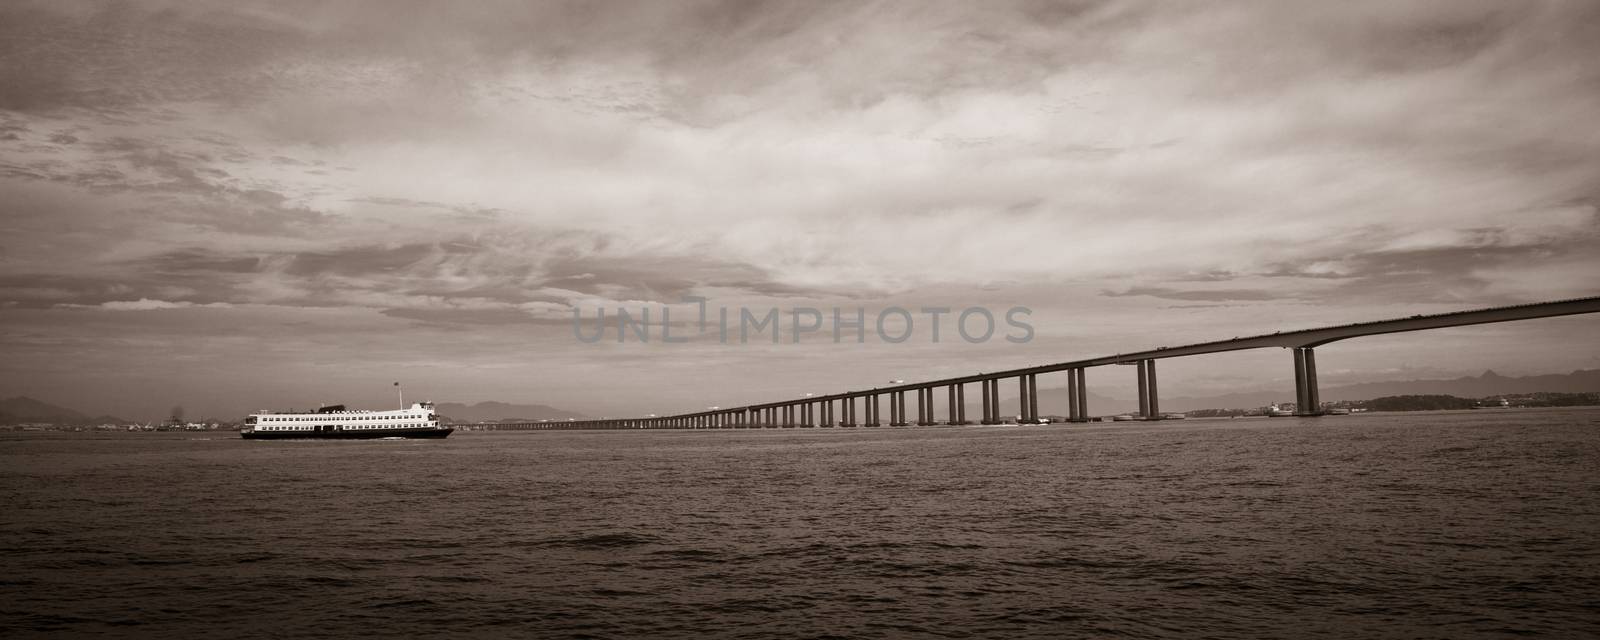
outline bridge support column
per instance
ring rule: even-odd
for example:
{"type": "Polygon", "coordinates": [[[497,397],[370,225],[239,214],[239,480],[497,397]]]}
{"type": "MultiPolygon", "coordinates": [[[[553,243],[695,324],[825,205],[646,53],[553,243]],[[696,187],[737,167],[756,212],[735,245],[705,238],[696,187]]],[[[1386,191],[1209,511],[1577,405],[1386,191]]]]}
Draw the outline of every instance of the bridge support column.
{"type": "Polygon", "coordinates": [[[1145,360],[1145,367],[1147,371],[1149,419],[1158,420],[1162,418],[1162,416],[1159,405],[1159,395],[1157,385],[1156,360],[1145,360]]]}
{"type": "Polygon", "coordinates": [[[989,421],[990,424],[1002,424],[1003,420],[1001,416],[1000,395],[1000,380],[997,378],[988,381],[990,389],[990,398],[991,396],[989,421]]]}
{"type": "Polygon", "coordinates": [[[982,414],[984,414],[984,418],[979,419],[978,424],[995,424],[989,419],[990,413],[995,413],[989,405],[995,400],[990,400],[989,393],[989,381],[982,379],[982,381],[978,381],[978,386],[981,387],[982,401],[982,414]]]}
{"type": "Polygon", "coordinates": [[[1086,376],[1087,368],[1077,368],[1076,382],[1078,419],[1083,422],[1089,421],[1091,417],[1087,409],[1086,376]]]}
{"type": "Polygon", "coordinates": [[[1299,347],[1294,349],[1294,358],[1296,389],[1296,416],[1322,416],[1316,370],[1315,356],[1313,347],[1299,347]]]}
{"type": "Polygon", "coordinates": [[[947,385],[948,401],[948,410],[946,423],[952,425],[958,424],[958,409],[957,390],[960,385],[947,385]]]}
{"type": "Polygon", "coordinates": [[[1138,395],[1139,408],[1138,412],[1139,416],[1148,419],[1149,415],[1148,386],[1146,369],[1144,365],[1145,361],[1141,360],[1136,362],[1138,395]]]}
{"type": "Polygon", "coordinates": [[[1034,423],[1039,423],[1039,406],[1037,394],[1037,374],[1030,374],[1027,376],[1028,382],[1028,392],[1029,402],[1027,411],[1029,420],[1034,423]]]}
{"type": "Polygon", "coordinates": [[[964,383],[954,385],[954,391],[956,395],[955,408],[952,419],[952,424],[960,425],[969,424],[965,417],[964,383]]]}
{"type": "Polygon", "coordinates": [[[1078,401],[1077,381],[1081,370],[1075,368],[1066,370],[1067,376],[1067,383],[1068,409],[1067,416],[1070,422],[1078,422],[1083,417],[1079,415],[1077,399],[1078,401]]]}
{"type": "Polygon", "coordinates": [[[1019,389],[1019,411],[1017,420],[1018,424],[1026,424],[1030,422],[1029,411],[1030,398],[1029,393],[1029,376],[1023,375],[1018,377],[1019,389]]]}

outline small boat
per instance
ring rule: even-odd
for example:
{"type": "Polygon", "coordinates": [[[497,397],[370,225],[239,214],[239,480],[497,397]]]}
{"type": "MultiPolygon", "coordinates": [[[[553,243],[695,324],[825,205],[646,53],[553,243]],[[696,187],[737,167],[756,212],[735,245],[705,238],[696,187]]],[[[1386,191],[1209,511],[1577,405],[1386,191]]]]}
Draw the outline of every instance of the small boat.
{"type": "Polygon", "coordinates": [[[1118,422],[1131,421],[1135,421],[1140,419],[1130,414],[1121,414],[1112,416],[1112,421],[1118,422]]]}
{"type": "Polygon", "coordinates": [[[1324,415],[1351,415],[1351,409],[1344,407],[1332,407],[1324,410],[1324,415]]]}
{"type": "Polygon", "coordinates": [[[1165,413],[1161,415],[1161,419],[1166,420],[1182,420],[1187,418],[1187,414],[1181,413],[1171,412],[1173,413],[1165,413]]]}
{"type": "Polygon", "coordinates": [[[1262,409],[1263,414],[1270,417],[1290,417],[1296,415],[1292,409],[1282,407],[1276,403],[1262,409]]]}

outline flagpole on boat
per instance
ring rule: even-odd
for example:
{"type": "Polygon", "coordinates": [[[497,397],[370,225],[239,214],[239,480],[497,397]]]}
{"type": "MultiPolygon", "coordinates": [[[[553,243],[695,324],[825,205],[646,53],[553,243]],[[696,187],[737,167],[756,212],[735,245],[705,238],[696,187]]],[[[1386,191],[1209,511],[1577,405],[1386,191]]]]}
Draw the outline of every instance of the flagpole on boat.
{"type": "Polygon", "coordinates": [[[406,408],[403,399],[403,389],[398,381],[393,383],[396,389],[399,401],[400,407],[402,410],[406,408]]]}

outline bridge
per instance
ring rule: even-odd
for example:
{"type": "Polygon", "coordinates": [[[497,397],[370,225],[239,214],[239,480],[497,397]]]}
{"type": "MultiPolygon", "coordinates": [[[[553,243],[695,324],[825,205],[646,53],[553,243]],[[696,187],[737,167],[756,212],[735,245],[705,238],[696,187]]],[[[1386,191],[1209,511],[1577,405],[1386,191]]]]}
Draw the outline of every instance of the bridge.
{"type": "Polygon", "coordinates": [[[501,423],[494,428],[505,430],[576,429],[679,429],[704,428],[846,427],[882,425],[881,401],[887,398],[889,426],[934,425],[937,391],[944,390],[948,404],[946,424],[967,425],[966,386],[977,383],[982,402],[980,424],[1001,424],[1000,382],[1015,379],[1019,392],[1019,424],[1040,423],[1037,400],[1037,376],[1066,371],[1070,422],[1089,422],[1085,381],[1088,368],[1109,365],[1137,366],[1139,419],[1160,420],[1156,360],[1260,348],[1292,349],[1292,363],[1296,384],[1296,416],[1321,416],[1314,349],[1333,342],[1367,336],[1600,312],[1600,296],[1409,317],[1268,334],[1110,355],[1080,360],[885,387],[674,415],[576,421],[501,423]],[[906,411],[906,395],[917,396],[915,422],[906,411]]]}

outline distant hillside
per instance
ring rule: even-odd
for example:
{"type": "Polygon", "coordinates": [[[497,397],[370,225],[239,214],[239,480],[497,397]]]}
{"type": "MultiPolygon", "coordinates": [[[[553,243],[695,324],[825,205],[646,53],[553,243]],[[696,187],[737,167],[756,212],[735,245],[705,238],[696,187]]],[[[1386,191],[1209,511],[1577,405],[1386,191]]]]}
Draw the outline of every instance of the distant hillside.
{"type": "Polygon", "coordinates": [[[583,414],[559,409],[545,405],[522,405],[497,402],[482,402],[471,405],[456,403],[436,403],[435,410],[441,416],[457,422],[490,422],[512,420],[565,420],[569,418],[584,419],[590,417],[583,414]]]}
{"type": "MultiPolygon", "coordinates": [[[[1499,395],[1544,392],[1578,393],[1600,391],[1600,370],[1580,370],[1567,374],[1554,374],[1517,377],[1502,376],[1491,370],[1479,376],[1440,380],[1418,380],[1378,382],[1320,388],[1320,398],[1325,401],[1358,401],[1390,396],[1445,395],[1468,398],[1477,398],[1499,395]]],[[[1293,402],[1294,388],[1287,387],[1281,390],[1245,392],[1203,397],[1161,397],[1160,402],[1164,411],[1184,411],[1209,408],[1254,408],[1277,402],[1293,402]]]]}
{"type": "Polygon", "coordinates": [[[47,403],[23,396],[0,400],[0,424],[39,422],[70,425],[109,423],[121,423],[126,421],[113,416],[105,416],[91,417],[75,410],[47,403]]]}
{"type": "Polygon", "coordinates": [[[1375,411],[1453,410],[1470,409],[1477,405],[1477,401],[1446,395],[1405,395],[1403,396],[1387,396],[1364,401],[1359,404],[1363,408],[1375,411]]]}
{"type": "MultiPolygon", "coordinates": [[[[1424,395],[1446,395],[1469,398],[1541,392],[1583,393],[1600,391],[1600,370],[1580,370],[1567,374],[1554,374],[1519,377],[1502,376],[1490,370],[1479,376],[1442,380],[1418,380],[1378,382],[1320,388],[1320,398],[1325,401],[1357,401],[1389,396],[1424,395]]],[[[1201,409],[1256,408],[1279,402],[1294,402],[1294,389],[1290,386],[1279,390],[1259,390],[1200,397],[1161,394],[1159,400],[1162,411],[1180,412],[1201,409]]],[[[1088,400],[1089,410],[1092,415],[1106,415],[1136,410],[1135,390],[1130,383],[1127,397],[1107,397],[1090,392],[1088,400]]],[[[1067,414],[1067,392],[1065,388],[1041,388],[1039,392],[1040,413],[1045,414],[1067,414]]],[[[1015,381],[1007,381],[1001,384],[1003,415],[1016,414],[1017,395],[1015,381]]],[[[969,406],[977,406],[973,402],[975,388],[968,388],[969,406]]],[[[976,415],[970,407],[969,416],[976,415]]]]}

